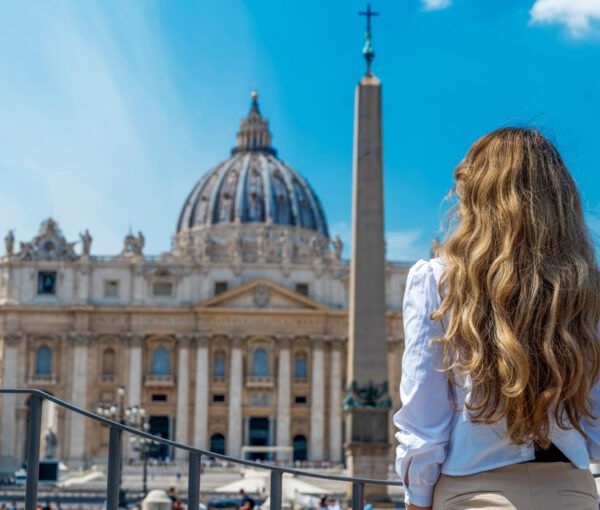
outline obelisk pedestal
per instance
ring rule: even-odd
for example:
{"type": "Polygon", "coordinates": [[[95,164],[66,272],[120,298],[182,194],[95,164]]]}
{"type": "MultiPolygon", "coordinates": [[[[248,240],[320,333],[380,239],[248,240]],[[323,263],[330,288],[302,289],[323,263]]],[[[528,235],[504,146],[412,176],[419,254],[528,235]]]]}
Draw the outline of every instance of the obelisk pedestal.
{"type": "MultiPolygon", "coordinates": [[[[381,82],[369,72],[361,80],[356,88],[353,174],[352,256],[351,261],[349,317],[349,342],[347,375],[349,384],[344,403],[346,431],[346,461],[350,476],[368,478],[387,479],[388,467],[391,463],[388,430],[390,402],[387,379],[387,344],[385,282],[385,258],[383,196],[381,82]]],[[[381,485],[366,485],[367,496],[385,498],[388,489],[381,485]]]]}

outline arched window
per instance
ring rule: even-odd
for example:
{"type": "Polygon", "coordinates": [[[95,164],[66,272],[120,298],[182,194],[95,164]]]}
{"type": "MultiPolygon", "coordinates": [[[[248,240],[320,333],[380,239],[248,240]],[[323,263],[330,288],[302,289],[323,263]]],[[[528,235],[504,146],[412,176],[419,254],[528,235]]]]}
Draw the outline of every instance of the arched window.
{"type": "Polygon", "coordinates": [[[307,377],[307,358],[305,353],[297,353],[295,359],[295,379],[301,380],[305,380],[307,377]]]}
{"type": "Polygon", "coordinates": [[[102,375],[104,379],[110,379],[114,376],[115,368],[115,363],[116,355],[115,350],[111,347],[104,349],[102,357],[102,375]]]}
{"type": "Polygon", "coordinates": [[[213,362],[213,376],[219,378],[224,378],[226,375],[226,371],[225,356],[223,352],[219,352],[215,354],[213,362]]]}
{"type": "Polygon", "coordinates": [[[152,375],[159,376],[166,376],[170,375],[169,351],[165,348],[159,348],[153,351],[151,371],[152,375]]]}
{"type": "Polygon", "coordinates": [[[252,375],[261,377],[269,375],[268,356],[267,351],[263,348],[259,348],[254,350],[253,354],[252,369],[252,375]]]}
{"type": "Polygon", "coordinates": [[[37,349],[36,353],[35,366],[35,375],[52,375],[52,353],[51,349],[47,346],[42,346],[37,349]]]}
{"type": "Polygon", "coordinates": [[[307,461],[307,438],[303,435],[296,435],[293,439],[293,461],[307,461]]]}
{"type": "Polygon", "coordinates": [[[210,451],[216,453],[221,454],[225,454],[225,435],[218,433],[211,435],[210,451]]]}

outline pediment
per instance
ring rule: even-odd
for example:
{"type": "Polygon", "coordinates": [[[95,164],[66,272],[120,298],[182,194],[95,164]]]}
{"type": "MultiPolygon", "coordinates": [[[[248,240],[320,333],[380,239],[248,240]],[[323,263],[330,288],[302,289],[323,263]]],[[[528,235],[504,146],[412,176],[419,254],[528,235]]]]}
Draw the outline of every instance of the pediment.
{"type": "Polygon", "coordinates": [[[198,303],[195,307],[210,308],[221,308],[247,310],[253,309],[280,310],[327,310],[328,306],[264,278],[260,278],[198,303]]]}

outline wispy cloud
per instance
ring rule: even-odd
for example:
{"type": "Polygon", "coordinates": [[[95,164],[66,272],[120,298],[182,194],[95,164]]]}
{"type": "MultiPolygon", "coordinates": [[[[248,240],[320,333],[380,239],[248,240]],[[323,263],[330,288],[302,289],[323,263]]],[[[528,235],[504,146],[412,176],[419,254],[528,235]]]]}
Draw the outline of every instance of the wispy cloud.
{"type": "Polygon", "coordinates": [[[387,252],[387,259],[399,261],[413,261],[422,258],[428,258],[429,250],[430,240],[426,239],[422,231],[418,229],[391,231],[386,232],[387,252]]]}
{"type": "Polygon", "coordinates": [[[536,0],[530,12],[531,22],[535,24],[561,24],[565,26],[573,37],[580,38],[595,32],[600,20],[600,0],[536,0]]]}
{"type": "Polygon", "coordinates": [[[452,4],[452,0],[421,0],[423,10],[428,11],[442,10],[448,7],[452,4]]]}

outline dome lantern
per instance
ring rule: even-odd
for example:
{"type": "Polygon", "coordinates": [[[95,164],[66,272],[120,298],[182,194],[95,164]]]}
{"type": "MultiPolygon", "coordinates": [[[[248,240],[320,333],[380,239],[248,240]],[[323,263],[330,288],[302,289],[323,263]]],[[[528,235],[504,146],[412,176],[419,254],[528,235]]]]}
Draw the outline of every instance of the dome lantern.
{"type": "Polygon", "coordinates": [[[268,121],[261,116],[258,101],[258,93],[254,90],[251,94],[252,101],[249,114],[241,121],[240,129],[237,134],[237,145],[230,153],[235,154],[241,152],[263,152],[276,155],[276,151],[271,146],[271,142],[272,136],[269,130],[268,121]]]}

